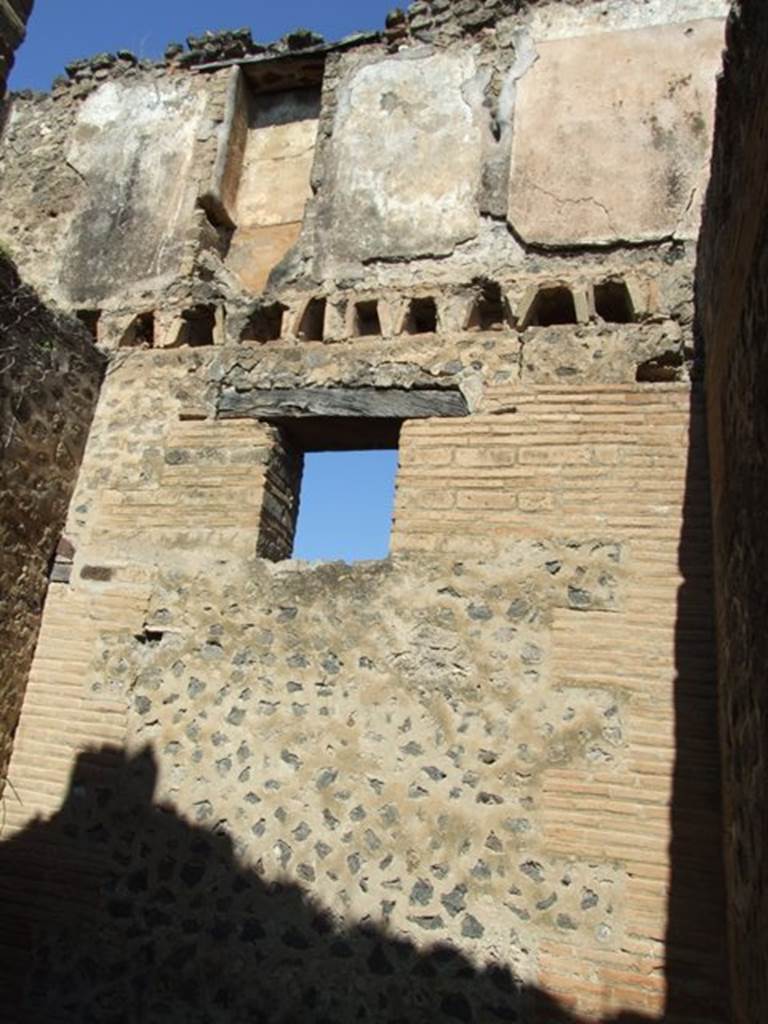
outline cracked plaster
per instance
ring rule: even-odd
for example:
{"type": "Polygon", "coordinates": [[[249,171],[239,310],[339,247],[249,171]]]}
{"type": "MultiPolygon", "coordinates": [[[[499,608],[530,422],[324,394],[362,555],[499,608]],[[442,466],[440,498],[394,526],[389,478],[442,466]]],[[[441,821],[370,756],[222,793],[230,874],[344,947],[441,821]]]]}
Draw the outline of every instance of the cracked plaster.
{"type": "Polygon", "coordinates": [[[653,241],[673,237],[694,238],[698,221],[702,162],[706,161],[712,129],[712,87],[722,44],[722,22],[713,20],[541,42],[538,46],[539,59],[519,83],[509,200],[509,220],[526,242],[554,246],[653,241]]]}

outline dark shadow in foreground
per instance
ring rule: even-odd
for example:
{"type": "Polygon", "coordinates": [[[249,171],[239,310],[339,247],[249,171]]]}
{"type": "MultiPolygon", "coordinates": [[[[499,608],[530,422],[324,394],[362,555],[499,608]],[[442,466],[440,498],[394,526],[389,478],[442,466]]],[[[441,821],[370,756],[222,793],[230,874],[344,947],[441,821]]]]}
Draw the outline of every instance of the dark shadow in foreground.
{"type": "MultiPolygon", "coordinates": [[[[79,756],[64,806],[48,820],[38,820],[0,846],[0,898],[3,909],[0,963],[6,1024],[98,1024],[196,1024],[260,1024],[343,1024],[348,1021],[437,1024],[510,1022],[580,1022],[549,997],[518,982],[504,966],[477,967],[452,946],[436,946],[426,952],[366,921],[346,929],[296,885],[267,882],[256,869],[243,868],[228,834],[189,825],[170,807],[153,804],[157,768],[150,749],[130,759],[113,747],[79,756]]],[[[622,1014],[615,1024],[648,1024],[649,1018],[622,1014]]]]}

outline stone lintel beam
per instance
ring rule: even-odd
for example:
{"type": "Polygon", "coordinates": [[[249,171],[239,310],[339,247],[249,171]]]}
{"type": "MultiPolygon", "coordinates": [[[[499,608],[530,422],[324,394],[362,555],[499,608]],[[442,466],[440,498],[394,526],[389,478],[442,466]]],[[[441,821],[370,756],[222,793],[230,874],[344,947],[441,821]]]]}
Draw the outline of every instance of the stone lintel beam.
{"type": "Polygon", "coordinates": [[[246,417],[267,420],[316,417],[350,417],[398,420],[437,417],[455,417],[468,415],[468,406],[462,393],[457,389],[413,389],[368,387],[356,388],[293,388],[256,389],[240,392],[233,389],[225,389],[217,401],[217,417],[221,419],[242,418],[246,417]]]}

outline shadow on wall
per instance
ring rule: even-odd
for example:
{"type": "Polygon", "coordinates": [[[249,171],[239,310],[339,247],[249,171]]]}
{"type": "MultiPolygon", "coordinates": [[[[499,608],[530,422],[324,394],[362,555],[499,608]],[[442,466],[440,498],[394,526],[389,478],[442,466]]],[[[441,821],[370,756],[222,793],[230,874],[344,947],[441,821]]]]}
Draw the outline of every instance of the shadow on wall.
{"type": "MultiPolygon", "coordinates": [[[[345,929],[295,885],[270,882],[240,864],[231,839],[224,831],[191,826],[169,807],[153,803],[157,767],[149,748],[131,759],[114,747],[82,753],[76,762],[65,804],[49,820],[39,820],[0,846],[0,880],[4,941],[14,948],[3,950],[0,965],[7,1024],[35,1021],[112,1024],[179,1021],[230,1024],[237,1022],[399,1022],[403,1024],[506,1021],[579,1022],[544,994],[519,985],[508,970],[495,965],[479,969],[451,946],[435,946],[426,953],[366,922],[345,929]]],[[[645,1024],[649,1018],[622,1014],[615,1024],[645,1024]]]]}
{"type": "MultiPolygon", "coordinates": [[[[0,844],[0,982],[7,1024],[91,1024],[281,1022],[343,1024],[348,1021],[435,1024],[513,1022],[523,1024],[585,1024],[565,1004],[517,980],[505,965],[475,965],[453,946],[435,945],[425,951],[365,918],[351,928],[311,899],[300,886],[265,880],[259,862],[246,867],[223,822],[215,828],[193,826],[168,806],[154,803],[157,766],[150,748],[132,757],[120,749],[107,747],[82,753],[75,763],[68,795],[59,811],[0,844]]],[[[706,448],[700,397],[694,394],[684,522],[678,550],[682,575],[675,628],[677,752],[672,803],[671,882],[667,944],[665,1024],[714,1024],[727,1020],[723,920],[712,917],[722,890],[719,831],[720,801],[717,765],[710,539],[706,448]]],[[[610,1018],[610,1024],[650,1024],[657,1019],[632,1012],[610,1018]]],[[[305,865],[307,887],[312,888],[314,869],[305,865]]]]}
{"type": "MultiPolygon", "coordinates": [[[[582,1020],[546,993],[520,983],[504,964],[478,966],[453,947],[438,944],[425,951],[370,920],[347,926],[299,887],[266,880],[258,862],[246,867],[223,822],[214,828],[191,825],[169,806],[154,803],[157,766],[150,748],[132,757],[120,749],[107,747],[82,753],[74,765],[69,791],[61,808],[48,820],[39,819],[0,845],[0,982],[7,1024],[149,1024],[182,1021],[186,1024],[397,1022],[582,1024],[582,1020]]],[[[678,591],[675,682],[676,760],[672,799],[671,883],[667,936],[665,1024],[720,1024],[727,1019],[720,841],[720,785],[718,773],[707,458],[701,397],[694,392],[679,563],[684,581],[678,591]]],[[[613,1024],[650,1024],[656,1018],[626,1012],[610,1019],[613,1024]]],[[[303,866],[308,889],[314,882],[314,868],[303,866]]]]}
{"type": "Polygon", "coordinates": [[[678,566],[683,581],[678,589],[675,629],[675,677],[674,692],[675,763],[672,784],[669,858],[670,870],[665,947],[667,994],[663,1021],[722,1022],[730,1020],[730,1009],[724,875],[722,845],[722,800],[717,707],[717,660],[715,635],[711,504],[709,488],[709,467],[704,392],[696,385],[691,391],[689,448],[686,469],[682,524],[678,548],[678,566]]]}

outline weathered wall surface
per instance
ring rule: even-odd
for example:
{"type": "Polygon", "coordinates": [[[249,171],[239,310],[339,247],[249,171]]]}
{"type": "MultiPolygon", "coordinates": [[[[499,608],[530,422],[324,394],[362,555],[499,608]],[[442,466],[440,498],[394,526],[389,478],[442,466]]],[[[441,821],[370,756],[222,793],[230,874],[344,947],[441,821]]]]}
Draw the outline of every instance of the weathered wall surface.
{"type": "Polygon", "coordinates": [[[354,71],[338,92],[333,151],[334,173],[325,188],[331,206],[328,217],[334,231],[332,243],[336,258],[362,260],[399,256],[409,258],[450,253],[456,245],[476,235],[478,228],[477,195],[480,183],[483,134],[487,119],[482,110],[483,95],[481,86],[471,87],[478,70],[471,51],[453,55],[406,50],[403,54],[354,71]]]}
{"type": "Polygon", "coordinates": [[[237,273],[245,287],[252,292],[262,292],[270,273],[297,239],[301,229],[306,202],[310,195],[310,179],[316,141],[320,95],[317,89],[303,89],[246,98],[247,132],[243,152],[241,174],[236,186],[236,228],[227,257],[227,265],[237,273]]]}
{"type": "MultiPolygon", "coordinates": [[[[24,804],[8,808],[8,883],[18,893],[30,882],[13,851],[36,864],[48,839],[30,817],[56,811],[67,792],[73,754],[112,743],[137,756],[150,745],[164,824],[152,819],[146,792],[132,822],[149,836],[143,852],[123,850],[111,822],[107,791],[133,799],[129,772],[113,783],[91,756],[103,807],[90,809],[88,830],[61,840],[82,910],[53,928],[26,910],[17,914],[32,946],[70,950],[61,963],[73,1011],[82,1014],[97,995],[77,964],[95,955],[103,976],[120,976],[98,998],[135,1005],[134,986],[141,947],[157,964],[145,1006],[184,1017],[185,1001],[167,971],[214,972],[218,985],[194,993],[201,1014],[225,999],[232,1020],[265,999],[254,973],[265,979],[282,1012],[353,1015],[374,1000],[384,1018],[420,1020],[427,994],[430,1020],[552,1020],[555,1001],[585,1020],[601,1021],[625,1009],[659,1016],[677,993],[667,1020],[719,1022],[723,1019],[720,935],[704,923],[719,912],[718,782],[707,582],[708,525],[700,516],[679,553],[684,507],[707,493],[699,439],[689,455],[689,387],[636,385],[632,359],[623,361],[624,383],[596,384],[592,365],[568,385],[549,384],[546,356],[519,367],[517,338],[505,331],[391,342],[389,365],[381,365],[379,342],[126,353],[106,384],[66,531],[76,549],[70,583],[52,587],[11,774],[24,804]],[[271,435],[258,422],[213,419],[221,390],[272,385],[396,385],[425,379],[465,388],[475,412],[469,417],[404,425],[391,561],[349,567],[251,561],[259,536],[271,435]],[[664,978],[670,841],[680,844],[690,868],[685,970],[664,978]],[[675,764],[674,732],[679,713],[698,721],[696,756],[675,764]],[[169,915],[159,888],[163,876],[188,893],[169,915]],[[679,602],[688,558],[698,567],[687,613],[679,602]],[[82,913],[111,939],[99,949],[82,937],[82,913]],[[95,911],[90,885],[115,885],[105,910],[95,911]],[[130,422],[139,430],[126,451],[123,433],[130,422]],[[456,950],[441,962],[435,944],[456,950]],[[536,1012],[536,992],[550,993],[536,1012]]],[[[38,980],[25,998],[40,1012],[62,993],[40,956],[38,980]]],[[[87,779],[73,790],[60,824],[93,792],[87,779]]],[[[545,328],[551,359],[574,329],[545,328]]],[[[56,895],[39,881],[42,912],[56,895]]],[[[693,436],[700,439],[697,399],[693,436]]]]}
{"type": "Polygon", "coordinates": [[[32,291],[22,285],[12,264],[0,255],[0,532],[2,536],[0,560],[0,780],[3,780],[39,628],[52,558],[64,523],[98,393],[103,363],[85,329],[76,322],[56,316],[43,306],[32,291]]]}
{"type": "Polygon", "coordinates": [[[696,236],[704,187],[707,179],[713,111],[713,69],[718,65],[722,43],[722,21],[717,19],[546,41],[538,45],[538,59],[518,85],[510,190],[509,221],[527,242],[553,245],[567,245],[696,236]],[[596,167],[594,153],[602,154],[596,167]]]}
{"type": "Polygon", "coordinates": [[[462,12],[442,11],[438,27],[419,26],[419,12],[386,39],[319,52],[310,38],[295,52],[252,54],[233,111],[231,69],[194,72],[171,59],[156,66],[129,56],[75,65],[49,96],[14,100],[0,160],[0,230],[26,276],[44,295],[71,308],[100,308],[107,344],[120,337],[134,315],[158,309],[170,321],[192,306],[214,302],[239,310],[265,289],[285,303],[312,289],[457,282],[530,263],[527,248],[626,241],[661,244],[694,236],[711,132],[713,81],[719,58],[721,1],[611,9],[610,17],[597,16],[594,5],[540,4],[507,13],[488,8],[467,39],[462,12]],[[322,106],[316,123],[315,98],[324,66],[322,106]],[[99,257],[106,246],[115,254],[107,270],[99,257]],[[29,160],[22,140],[39,139],[29,160]],[[597,169],[590,154],[604,155],[597,169]]]}
{"type": "Polygon", "coordinates": [[[679,7],[643,5],[642,12],[617,4],[606,18],[591,5],[541,4],[504,17],[484,4],[468,40],[461,13],[445,5],[429,24],[416,12],[401,38],[424,42],[383,57],[373,47],[337,56],[326,65],[326,82],[333,101],[324,105],[314,177],[316,189],[296,251],[274,272],[273,285],[284,287],[309,273],[328,284],[338,279],[370,282],[372,275],[389,273],[403,281],[417,269],[422,282],[444,273],[479,275],[495,262],[509,267],[525,264],[526,248],[695,238],[707,167],[713,115],[714,77],[720,61],[723,3],[686,6],[687,23],[679,7]],[[459,39],[462,46],[436,52],[432,44],[459,39]],[[427,187],[429,203],[418,201],[427,187]]]}
{"type": "MultiPolygon", "coordinates": [[[[79,64],[49,98],[17,101],[0,161],[0,213],[34,278],[58,295],[57,269],[95,232],[125,272],[124,289],[100,293],[99,339],[114,351],[67,522],[70,563],[56,566],[10,773],[22,803],[9,805],[0,876],[8,933],[21,938],[0,957],[0,970],[29,1018],[252,1019],[598,1023],[625,1018],[681,1024],[722,1024],[726,1014],[709,516],[701,396],[688,380],[694,339],[690,224],[710,132],[720,0],[632,5],[434,1],[390,18],[386,36],[323,49],[311,36],[264,54],[236,33],[221,44],[248,65],[205,70],[206,44],[157,66],[114,59],[105,68],[79,64]],[[266,407],[293,416],[301,401],[416,408],[437,398],[452,414],[403,419],[391,558],[376,564],[309,565],[287,560],[301,462],[295,426],[259,421],[266,407]],[[147,153],[133,130],[120,152],[136,183],[165,187],[149,145],[170,124],[177,133],[175,201],[162,217],[138,192],[116,196],[117,221],[85,225],[93,190],[67,156],[76,138],[82,160],[99,151],[97,125],[157,83],[163,103],[146,111],[147,153]],[[555,140],[600,198],[616,231],[571,209],[560,217],[523,174],[555,140]],[[617,125],[628,128],[612,159],[648,169],[648,202],[622,204],[608,187],[600,158],[617,125]],[[169,258],[165,278],[133,246],[141,223],[169,258]],[[14,146],[33,129],[42,139],[28,182],[14,146]],[[616,110],[652,103],[660,145],[645,152],[654,128],[616,110]],[[316,125],[295,91],[319,86],[322,98],[316,125]],[[578,73],[568,50],[606,55],[578,73]],[[663,73],[657,89],[642,76],[640,56],[663,73]],[[298,234],[258,297],[268,264],[298,234]],[[192,111],[195,145],[176,122],[192,111]]],[[[570,165],[554,156],[545,171],[556,176],[570,165]]],[[[361,417],[349,432],[375,429],[361,417]]]]}
{"type": "Polygon", "coordinates": [[[203,79],[190,75],[172,75],[125,57],[103,67],[74,70],[66,85],[61,81],[49,95],[13,96],[0,150],[0,178],[3,198],[0,210],[0,237],[16,259],[23,276],[47,299],[69,310],[96,309],[122,317],[188,301],[199,252],[219,241],[196,201],[209,190],[215,164],[228,82],[227,72],[203,79]]]}
{"type": "Polygon", "coordinates": [[[169,81],[164,78],[145,84],[106,83],[84,101],[77,116],[65,162],[87,187],[86,196],[71,225],[69,240],[65,242],[62,286],[70,304],[100,308],[115,292],[124,294],[127,282],[144,289],[158,290],[161,283],[169,283],[191,269],[191,260],[184,268],[184,247],[195,197],[191,163],[205,100],[189,77],[169,81]],[[107,245],[112,255],[108,262],[102,256],[107,245]]]}
{"type": "Polygon", "coordinates": [[[439,0],[416,0],[408,6],[405,18],[390,18],[389,34],[399,39],[410,37],[420,42],[444,44],[457,41],[472,35],[481,35],[484,30],[512,17],[515,23],[531,25],[537,36],[553,38],[612,32],[620,28],[644,28],[653,24],[672,24],[710,17],[723,17],[727,10],[727,0],[648,0],[642,4],[594,4],[587,0],[573,0],[567,3],[545,0],[468,0],[454,4],[439,0]]]}
{"type": "Polygon", "coordinates": [[[6,82],[14,63],[14,53],[24,38],[26,23],[31,13],[34,0],[3,0],[0,4],[0,100],[5,92],[6,82]]]}
{"type": "Polygon", "coordinates": [[[766,344],[768,251],[768,118],[760,97],[768,86],[768,16],[759,4],[741,4],[729,19],[727,60],[719,90],[713,170],[700,242],[697,287],[699,321],[706,354],[717,587],[717,612],[726,818],[725,827],[734,987],[734,1019],[745,1024],[764,1020],[768,1012],[768,962],[763,938],[768,927],[768,853],[766,846],[768,699],[765,682],[767,602],[763,571],[768,557],[764,510],[768,499],[768,392],[768,348],[766,344]]]}

